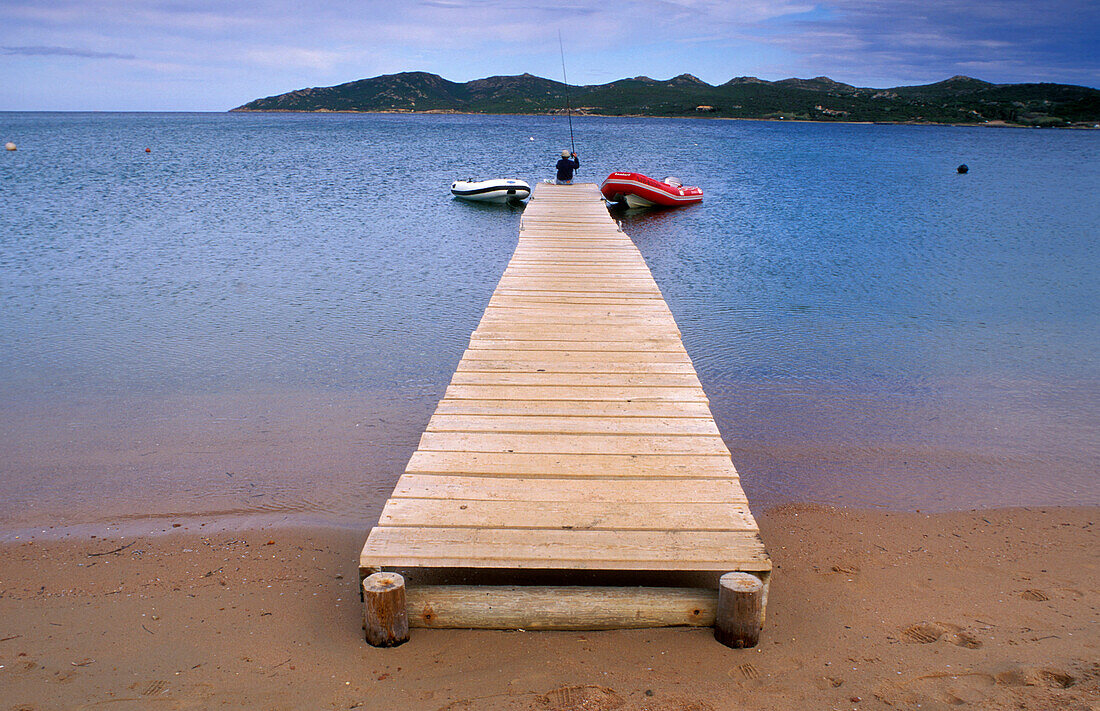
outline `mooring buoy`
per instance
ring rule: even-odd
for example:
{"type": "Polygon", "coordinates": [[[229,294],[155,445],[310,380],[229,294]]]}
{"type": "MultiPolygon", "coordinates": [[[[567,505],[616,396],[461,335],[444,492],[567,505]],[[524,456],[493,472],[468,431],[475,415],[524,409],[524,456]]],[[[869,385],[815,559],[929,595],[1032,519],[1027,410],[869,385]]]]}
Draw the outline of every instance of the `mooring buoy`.
{"type": "Polygon", "coordinates": [[[957,169],[957,173],[961,174],[965,174],[967,173],[969,169],[967,165],[965,164],[960,164],[957,169]]]}
{"type": "Polygon", "coordinates": [[[11,142],[7,142],[6,144],[5,142],[5,149],[8,151],[13,151],[17,150],[17,147],[15,143],[11,142]]]}
{"type": "Polygon", "coordinates": [[[149,148],[145,148],[145,152],[147,153],[151,153],[151,149],[149,148]]]}

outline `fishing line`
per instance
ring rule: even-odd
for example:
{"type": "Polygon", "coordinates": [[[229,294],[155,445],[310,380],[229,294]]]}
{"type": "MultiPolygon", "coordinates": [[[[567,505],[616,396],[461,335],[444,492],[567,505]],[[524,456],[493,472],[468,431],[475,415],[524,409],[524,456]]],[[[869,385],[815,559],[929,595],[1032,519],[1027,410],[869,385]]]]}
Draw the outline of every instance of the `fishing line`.
{"type": "Polygon", "coordinates": [[[563,80],[565,85],[564,89],[570,135],[571,147],[571,152],[575,154],[575,147],[572,123],[571,120],[571,110],[569,96],[569,87],[566,73],[566,69],[561,31],[558,29],[559,41],[559,47],[561,54],[561,58],[563,73],[563,80]]]}

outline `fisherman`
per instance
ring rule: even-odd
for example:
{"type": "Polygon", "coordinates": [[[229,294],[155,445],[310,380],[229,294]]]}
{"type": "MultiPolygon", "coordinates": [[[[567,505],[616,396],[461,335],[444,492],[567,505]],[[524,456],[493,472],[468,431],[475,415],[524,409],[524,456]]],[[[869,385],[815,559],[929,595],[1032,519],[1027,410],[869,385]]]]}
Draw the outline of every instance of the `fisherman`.
{"type": "Polygon", "coordinates": [[[556,184],[563,185],[567,185],[572,184],[574,171],[578,169],[580,164],[577,154],[566,149],[561,151],[561,159],[557,162],[556,167],[557,172],[556,179],[556,184]]]}

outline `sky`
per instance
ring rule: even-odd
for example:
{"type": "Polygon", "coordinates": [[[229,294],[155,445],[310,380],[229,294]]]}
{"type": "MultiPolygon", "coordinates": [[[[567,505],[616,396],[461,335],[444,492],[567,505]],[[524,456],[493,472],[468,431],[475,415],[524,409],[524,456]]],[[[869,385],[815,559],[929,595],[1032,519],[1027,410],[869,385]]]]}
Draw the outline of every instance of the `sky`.
{"type": "Polygon", "coordinates": [[[235,0],[0,0],[0,110],[224,111],[259,97],[403,71],[428,71],[453,81],[525,73],[561,80],[563,73],[557,33],[563,36],[567,76],[571,84],[595,84],[641,75],[663,79],[687,72],[715,85],[741,75],[773,80],[824,75],[851,84],[881,88],[935,82],[960,73],[998,83],[1046,81],[1100,87],[1100,0],[506,0],[235,0]]]}

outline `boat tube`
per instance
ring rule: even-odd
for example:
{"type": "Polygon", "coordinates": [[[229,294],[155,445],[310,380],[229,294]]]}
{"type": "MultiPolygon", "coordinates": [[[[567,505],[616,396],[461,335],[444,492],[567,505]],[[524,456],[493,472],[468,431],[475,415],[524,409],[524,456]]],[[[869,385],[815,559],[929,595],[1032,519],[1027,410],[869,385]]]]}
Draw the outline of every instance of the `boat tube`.
{"type": "Polygon", "coordinates": [[[697,203],[703,200],[703,189],[693,186],[683,186],[678,179],[671,177],[659,181],[639,173],[629,172],[615,172],[610,174],[601,186],[601,192],[608,201],[615,202],[624,202],[630,207],[649,207],[658,206],[671,207],[697,203]]]}
{"type": "Polygon", "coordinates": [[[501,203],[524,200],[530,195],[531,189],[527,182],[514,179],[492,179],[488,180],[476,181],[469,180],[452,182],[451,191],[454,196],[462,199],[482,202],[501,203]]]}

